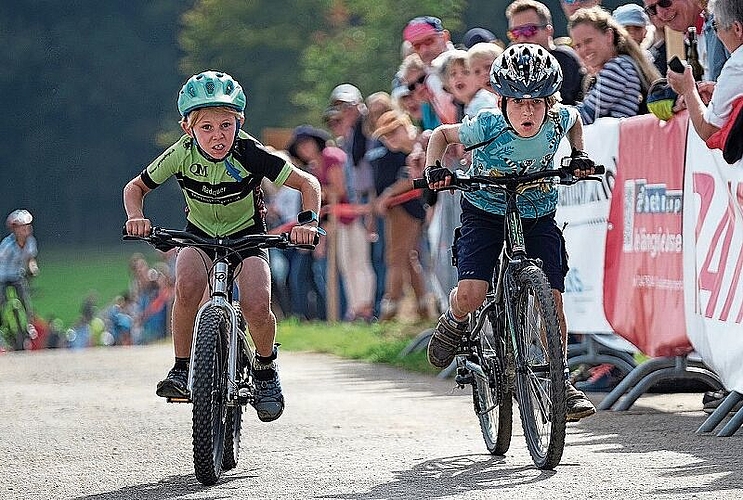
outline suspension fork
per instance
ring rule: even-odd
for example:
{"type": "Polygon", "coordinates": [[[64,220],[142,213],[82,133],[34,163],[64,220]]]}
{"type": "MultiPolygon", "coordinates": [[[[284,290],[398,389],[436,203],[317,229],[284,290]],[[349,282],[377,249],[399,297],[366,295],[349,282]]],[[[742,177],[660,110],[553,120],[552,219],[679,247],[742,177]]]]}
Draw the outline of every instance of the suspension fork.
{"type": "MultiPolygon", "coordinates": [[[[236,379],[238,344],[238,323],[237,312],[229,301],[229,285],[231,281],[232,271],[230,266],[225,260],[218,260],[215,264],[213,273],[211,298],[199,308],[194,323],[191,348],[191,361],[192,367],[198,333],[198,326],[204,311],[210,307],[217,307],[223,310],[229,316],[231,327],[228,340],[228,348],[227,373],[228,377],[227,392],[227,401],[231,401],[236,398],[236,379]]],[[[187,390],[192,393],[193,371],[189,370],[187,390]]]]}

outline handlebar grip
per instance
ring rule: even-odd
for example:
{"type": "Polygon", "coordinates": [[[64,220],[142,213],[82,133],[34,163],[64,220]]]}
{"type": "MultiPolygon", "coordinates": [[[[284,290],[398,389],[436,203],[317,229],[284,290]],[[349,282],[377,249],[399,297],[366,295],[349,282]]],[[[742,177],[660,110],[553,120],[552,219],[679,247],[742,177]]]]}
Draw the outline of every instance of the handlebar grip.
{"type": "Polygon", "coordinates": [[[598,165],[598,164],[594,166],[594,174],[604,174],[605,172],[605,167],[602,165],[598,165]]]}
{"type": "Polygon", "coordinates": [[[416,189],[423,189],[428,187],[428,184],[425,178],[417,178],[413,179],[413,188],[416,189]]]}

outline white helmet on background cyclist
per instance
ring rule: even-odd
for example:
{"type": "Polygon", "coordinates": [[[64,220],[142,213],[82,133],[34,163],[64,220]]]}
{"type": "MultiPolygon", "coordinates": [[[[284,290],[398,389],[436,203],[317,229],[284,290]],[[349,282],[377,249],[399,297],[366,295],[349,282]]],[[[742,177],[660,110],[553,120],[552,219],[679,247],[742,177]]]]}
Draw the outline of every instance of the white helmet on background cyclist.
{"type": "Polygon", "coordinates": [[[28,211],[24,209],[17,209],[9,214],[6,220],[6,226],[10,229],[21,226],[27,225],[32,223],[33,219],[32,214],[28,211]]]}

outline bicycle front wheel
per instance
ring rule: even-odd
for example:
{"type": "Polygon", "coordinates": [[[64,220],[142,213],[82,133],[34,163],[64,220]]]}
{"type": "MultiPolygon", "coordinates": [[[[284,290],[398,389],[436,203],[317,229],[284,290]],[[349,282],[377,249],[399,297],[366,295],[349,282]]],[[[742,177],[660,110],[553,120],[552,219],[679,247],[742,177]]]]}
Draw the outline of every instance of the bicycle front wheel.
{"type": "Polygon", "coordinates": [[[474,373],[473,390],[473,400],[475,412],[478,417],[482,434],[488,451],[494,455],[504,455],[510,446],[512,431],[513,402],[511,388],[507,381],[503,363],[499,361],[505,359],[503,346],[500,336],[496,332],[493,314],[488,314],[481,329],[478,353],[480,364],[486,379],[474,373]]]}
{"type": "Polygon", "coordinates": [[[527,446],[535,465],[541,469],[553,469],[560,461],[564,448],[566,428],[565,365],[561,336],[554,298],[546,277],[541,269],[535,266],[528,266],[518,272],[516,277],[518,286],[514,304],[516,316],[516,350],[515,354],[517,399],[527,446]]]}
{"type": "Polygon", "coordinates": [[[195,473],[198,480],[205,485],[215,484],[221,475],[224,450],[227,414],[226,396],[227,388],[227,339],[232,327],[226,315],[219,307],[209,306],[203,312],[199,321],[192,369],[193,375],[192,399],[193,405],[193,448],[195,473]]]}

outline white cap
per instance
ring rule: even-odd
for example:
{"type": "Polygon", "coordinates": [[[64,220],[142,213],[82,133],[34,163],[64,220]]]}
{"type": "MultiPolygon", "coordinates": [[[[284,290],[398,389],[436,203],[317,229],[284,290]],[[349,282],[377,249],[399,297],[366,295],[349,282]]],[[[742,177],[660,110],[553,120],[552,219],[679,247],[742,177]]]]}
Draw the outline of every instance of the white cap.
{"type": "Polygon", "coordinates": [[[360,104],[363,100],[362,94],[358,88],[353,85],[346,83],[336,86],[332,91],[330,97],[330,102],[339,102],[337,101],[353,104],[360,104]]]}

